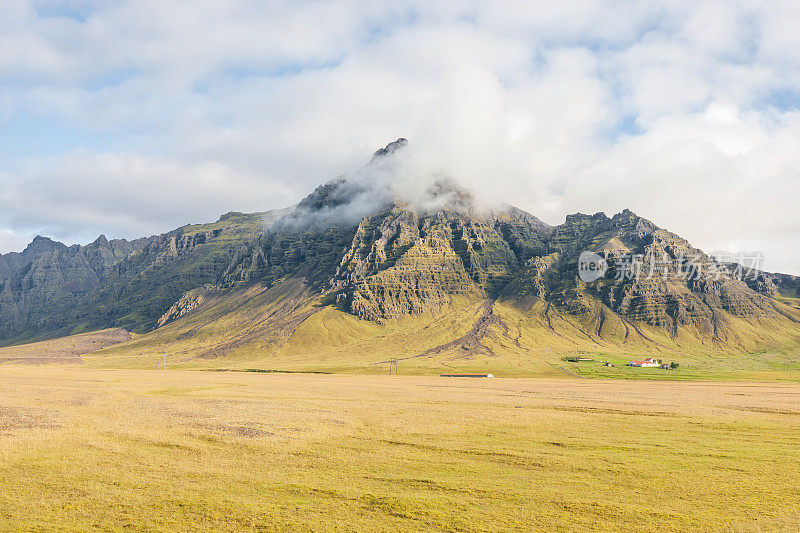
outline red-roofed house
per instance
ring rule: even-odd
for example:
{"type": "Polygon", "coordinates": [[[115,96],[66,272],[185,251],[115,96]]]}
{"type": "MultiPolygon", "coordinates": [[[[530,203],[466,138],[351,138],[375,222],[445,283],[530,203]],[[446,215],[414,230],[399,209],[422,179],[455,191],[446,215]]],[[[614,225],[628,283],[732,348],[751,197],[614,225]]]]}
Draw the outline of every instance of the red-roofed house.
{"type": "Polygon", "coordinates": [[[630,361],[627,366],[638,367],[661,367],[661,362],[655,359],[651,358],[647,358],[641,361],[630,361]]]}

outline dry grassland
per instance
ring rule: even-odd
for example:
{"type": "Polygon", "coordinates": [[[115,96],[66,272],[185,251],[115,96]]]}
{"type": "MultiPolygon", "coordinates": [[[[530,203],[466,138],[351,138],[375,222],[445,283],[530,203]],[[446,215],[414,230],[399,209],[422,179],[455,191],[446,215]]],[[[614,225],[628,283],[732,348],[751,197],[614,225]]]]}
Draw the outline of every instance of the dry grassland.
{"type": "Polygon", "coordinates": [[[476,380],[421,377],[272,374],[228,372],[105,370],[59,367],[0,366],[0,530],[133,530],[137,531],[254,530],[485,531],[597,529],[627,531],[731,530],[738,531],[797,530],[800,526],[800,386],[793,384],[652,382],[560,379],[514,379],[476,380]]]}

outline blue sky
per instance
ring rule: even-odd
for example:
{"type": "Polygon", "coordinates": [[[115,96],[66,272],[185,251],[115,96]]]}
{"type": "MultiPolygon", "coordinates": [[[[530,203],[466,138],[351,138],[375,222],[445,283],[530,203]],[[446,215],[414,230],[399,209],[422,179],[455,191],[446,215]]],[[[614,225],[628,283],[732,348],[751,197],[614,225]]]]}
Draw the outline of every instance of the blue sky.
{"type": "Polygon", "coordinates": [[[325,179],[359,168],[375,149],[403,135],[431,158],[432,171],[446,172],[492,200],[509,201],[555,225],[569,212],[616,212],[628,207],[708,250],[763,251],[769,269],[800,273],[800,215],[795,207],[800,189],[800,54],[800,8],[796,2],[699,1],[601,2],[271,2],[224,0],[6,0],[0,4],[0,252],[22,249],[38,232],[68,242],[89,242],[102,232],[111,237],[133,237],[163,232],[186,223],[212,220],[229,210],[258,211],[291,205],[325,179]]]}

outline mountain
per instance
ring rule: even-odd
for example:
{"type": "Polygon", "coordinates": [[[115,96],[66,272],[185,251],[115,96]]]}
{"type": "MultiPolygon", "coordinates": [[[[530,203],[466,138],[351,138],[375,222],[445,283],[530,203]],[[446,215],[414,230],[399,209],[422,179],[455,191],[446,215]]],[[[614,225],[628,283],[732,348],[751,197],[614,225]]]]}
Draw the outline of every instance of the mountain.
{"type": "Polygon", "coordinates": [[[200,285],[215,282],[228,266],[240,246],[255,239],[271,219],[279,216],[281,212],[248,214],[228,213],[215,223],[182,227],[166,234],[129,241],[108,239],[103,235],[91,244],[67,246],[38,235],[23,252],[0,255],[0,345],[47,338],[111,327],[121,327],[136,332],[145,332],[154,328],[162,314],[185,292],[200,285]]]}
{"type": "Polygon", "coordinates": [[[737,265],[718,262],[680,237],[627,210],[608,218],[604,213],[569,215],[564,223],[554,227],[513,206],[484,206],[469,192],[442,175],[407,182],[402,158],[407,141],[401,139],[376,152],[364,170],[324,183],[293,208],[257,214],[228,213],[215,223],[183,227],[166,234],[132,241],[99,239],[90,245],[68,247],[38,236],[23,253],[0,256],[0,337],[6,344],[112,327],[144,334],[103,352],[124,359],[163,350],[176,355],[186,365],[358,368],[390,358],[448,366],[454,361],[522,367],[545,353],[549,365],[557,354],[586,350],[601,353],[750,353],[767,349],[793,350],[800,345],[800,277],[756,272],[744,280],[737,265]],[[587,250],[602,256],[606,270],[597,280],[582,280],[577,263],[587,250]]]}

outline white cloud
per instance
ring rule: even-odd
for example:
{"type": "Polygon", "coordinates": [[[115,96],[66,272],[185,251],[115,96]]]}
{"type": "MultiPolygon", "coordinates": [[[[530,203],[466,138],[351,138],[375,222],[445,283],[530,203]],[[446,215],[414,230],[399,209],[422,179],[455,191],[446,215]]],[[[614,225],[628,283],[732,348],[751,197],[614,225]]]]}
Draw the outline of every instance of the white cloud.
{"type": "Polygon", "coordinates": [[[0,150],[0,251],[19,247],[19,238],[42,231],[70,242],[88,240],[98,233],[131,237],[210,219],[227,210],[263,210],[292,204],[320,182],[362,165],[374,149],[400,136],[408,136],[430,165],[460,178],[488,198],[508,200],[555,224],[568,212],[631,209],[707,248],[763,249],[771,268],[800,273],[796,204],[799,164],[795,146],[800,130],[795,106],[800,105],[800,9],[792,1],[510,2],[501,6],[479,2],[326,2],[181,0],[177,1],[7,0],[0,5],[0,128],[15,129],[26,123],[60,123],[57,154],[46,145],[53,132],[42,131],[41,156],[20,156],[0,150]]]}
{"type": "Polygon", "coordinates": [[[85,235],[85,228],[102,228],[110,235],[142,236],[160,232],[167,228],[213,220],[219,215],[218,205],[228,205],[230,210],[259,211],[264,204],[275,202],[286,204],[293,200],[293,191],[274,183],[262,188],[260,177],[235,173],[216,162],[204,162],[188,165],[174,160],[123,154],[94,154],[77,152],[61,157],[54,163],[46,163],[40,167],[28,169],[25,178],[3,176],[4,187],[0,195],[0,223],[15,227],[28,227],[69,240],[74,234],[85,235]]]}
{"type": "Polygon", "coordinates": [[[12,230],[0,228],[0,249],[7,250],[21,251],[30,241],[27,235],[19,235],[12,230]]]}
{"type": "Polygon", "coordinates": [[[664,117],[652,125],[645,135],[622,139],[613,149],[588,167],[569,184],[562,197],[564,203],[578,210],[594,210],[599,204],[614,212],[628,207],[658,224],[689,239],[706,250],[763,251],[768,268],[792,272],[800,272],[800,213],[792,207],[800,193],[800,153],[796,149],[796,141],[800,136],[800,112],[785,113],[767,119],[753,111],[742,112],[726,106],[711,104],[704,112],[664,117]]]}

